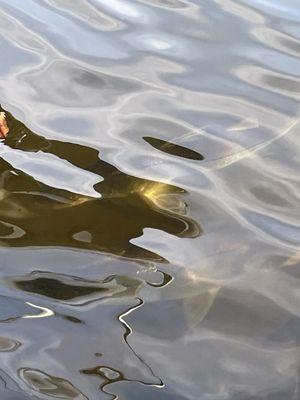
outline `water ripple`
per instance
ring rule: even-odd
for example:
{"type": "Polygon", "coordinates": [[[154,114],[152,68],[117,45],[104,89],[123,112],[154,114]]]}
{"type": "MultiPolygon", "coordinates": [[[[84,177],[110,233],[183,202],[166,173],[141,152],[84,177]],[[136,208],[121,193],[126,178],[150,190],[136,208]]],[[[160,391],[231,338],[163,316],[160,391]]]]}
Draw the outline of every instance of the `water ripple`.
{"type": "Polygon", "coordinates": [[[1,112],[5,112],[10,133],[0,144],[0,311],[1,336],[0,397],[4,399],[92,399],[101,398],[177,400],[295,400],[299,398],[300,298],[299,293],[300,191],[299,178],[300,8],[297,0],[79,0],[0,0],[0,90],[1,112]]]}

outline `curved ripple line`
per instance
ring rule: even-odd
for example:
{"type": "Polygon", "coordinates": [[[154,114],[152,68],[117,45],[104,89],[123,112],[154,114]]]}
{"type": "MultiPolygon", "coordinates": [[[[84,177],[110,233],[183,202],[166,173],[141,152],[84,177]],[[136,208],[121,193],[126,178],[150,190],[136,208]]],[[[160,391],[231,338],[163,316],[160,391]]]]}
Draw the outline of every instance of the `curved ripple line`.
{"type": "Polygon", "coordinates": [[[39,310],[41,310],[41,313],[37,315],[24,315],[20,318],[25,319],[44,318],[54,316],[55,313],[50,309],[45,307],[39,306],[29,302],[24,302],[30,306],[39,310]]]}

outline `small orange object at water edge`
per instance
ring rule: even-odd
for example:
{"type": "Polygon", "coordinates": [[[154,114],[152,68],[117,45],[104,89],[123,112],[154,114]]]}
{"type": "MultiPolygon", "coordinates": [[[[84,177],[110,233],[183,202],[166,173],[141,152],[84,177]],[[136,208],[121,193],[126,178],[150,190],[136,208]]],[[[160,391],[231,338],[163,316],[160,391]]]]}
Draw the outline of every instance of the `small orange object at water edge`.
{"type": "Polygon", "coordinates": [[[0,112],[0,139],[2,139],[6,138],[7,134],[9,133],[9,129],[7,124],[6,117],[4,112],[0,112]]]}

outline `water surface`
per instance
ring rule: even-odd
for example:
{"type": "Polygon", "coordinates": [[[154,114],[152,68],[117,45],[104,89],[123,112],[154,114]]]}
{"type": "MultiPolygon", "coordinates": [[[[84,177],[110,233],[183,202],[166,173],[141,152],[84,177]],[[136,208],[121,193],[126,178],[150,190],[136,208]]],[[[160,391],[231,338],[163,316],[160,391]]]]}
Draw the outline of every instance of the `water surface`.
{"type": "Polygon", "coordinates": [[[192,400],[296,400],[300,397],[300,251],[299,119],[300,75],[300,3],[296,0],[75,0],[0,0],[0,112],[5,111],[10,133],[0,144],[0,395],[3,400],[53,399],[192,400]]]}

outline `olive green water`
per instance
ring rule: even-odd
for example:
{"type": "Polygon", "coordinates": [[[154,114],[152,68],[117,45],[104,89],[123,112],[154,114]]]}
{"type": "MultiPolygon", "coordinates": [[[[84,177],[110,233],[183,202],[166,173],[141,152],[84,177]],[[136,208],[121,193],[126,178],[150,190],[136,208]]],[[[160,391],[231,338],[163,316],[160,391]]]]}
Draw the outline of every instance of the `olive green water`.
{"type": "MultiPolygon", "coordinates": [[[[51,154],[83,170],[93,172],[104,179],[93,187],[98,194],[97,197],[84,196],[61,189],[56,189],[42,183],[1,159],[1,237],[2,245],[15,246],[58,246],[101,251],[125,257],[157,261],[165,261],[160,256],[130,243],[130,239],[141,236],[145,227],[156,229],[181,237],[194,237],[201,234],[201,227],[197,222],[185,216],[185,207],[181,204],[184,198],[185,190],[172,185],[138,178],[124,173],[108,163],[101,160],[99,152],[94,149],[81,145],[47,139],[32,132],[21,123],[7,113],[7,121],[10,128],[10,132],[4,144],[17,151],[51,154]]],[[[183,153],[189,150],[177,145],[175,150],[183,153]]]]}

